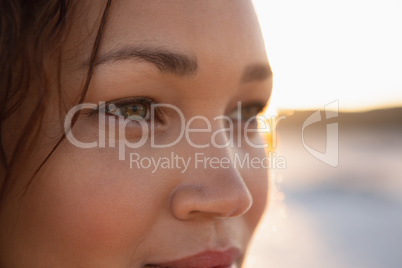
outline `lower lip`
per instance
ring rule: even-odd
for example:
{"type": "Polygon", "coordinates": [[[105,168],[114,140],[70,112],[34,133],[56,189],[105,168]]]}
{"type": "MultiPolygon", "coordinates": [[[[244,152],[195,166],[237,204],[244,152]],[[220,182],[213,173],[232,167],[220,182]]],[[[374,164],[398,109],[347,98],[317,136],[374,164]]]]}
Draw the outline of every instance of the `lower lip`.
{"type": "Polygon", "coordinates": [[[237,248],[231,248],[225,251],[208,251],[189,257],[184,258],[179,260],[168,262],[160,264],[147,265],[146,267],[153,268],[213,268],[235,268],[238,266],[234,262],[238,259],[241,253],[237,248]]]}

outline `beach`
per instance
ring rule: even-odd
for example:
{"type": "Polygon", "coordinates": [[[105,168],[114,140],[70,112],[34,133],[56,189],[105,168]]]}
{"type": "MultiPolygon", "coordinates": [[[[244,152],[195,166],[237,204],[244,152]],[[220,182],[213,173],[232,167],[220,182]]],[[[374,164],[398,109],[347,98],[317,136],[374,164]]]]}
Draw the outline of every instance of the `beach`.
{"type": "Polygon", "coordinates": [[[284,268],[298,267],[325,268],[337,267],[348,268],[402,268],[402,114],[402,108],[357,113],[340,113],[338,117],[328,122],[320,122],[304,129],[303,138],[302,133],[303,122],[315,111],[286,112],[288,119],[282,120],[278,128],[278,143],[275,149],[278,155],[287,159],[287,169],[271,170],[271,189],[270,203],[264,218],[254,239],[246,267],[253,268],[279,267],[284,268]],[[307,151],[306,146],[325,154],[327,124],[338,124],[338,165],[334,167],[322,162],[307,151]]]}

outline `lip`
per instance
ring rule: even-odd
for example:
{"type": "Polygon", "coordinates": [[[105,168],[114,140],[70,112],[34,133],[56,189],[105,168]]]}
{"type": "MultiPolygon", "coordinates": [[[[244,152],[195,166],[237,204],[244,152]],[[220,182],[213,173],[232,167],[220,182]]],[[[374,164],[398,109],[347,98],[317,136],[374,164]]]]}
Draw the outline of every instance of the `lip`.
{"type": "Polygon", "coordinates": [[[234,263],[241,255],[241,251],[237,248],[230,248],[223,251],[216,251],[210,250],[184,258],[163,263],[149,264],[144,267],[163,268],[230,268],[234,263]]]}

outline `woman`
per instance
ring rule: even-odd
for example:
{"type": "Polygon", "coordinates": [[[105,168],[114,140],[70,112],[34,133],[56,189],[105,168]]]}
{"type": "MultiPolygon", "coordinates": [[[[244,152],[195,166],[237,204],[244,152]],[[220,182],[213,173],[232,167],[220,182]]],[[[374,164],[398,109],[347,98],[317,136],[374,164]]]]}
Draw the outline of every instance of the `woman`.
{"type": "Polygon", "coordinates": [[[137,1],[42,1],[32,4],[21,1],[2,1],[1,36],[1,82],[2,86],[1,115],[2,166],[0,216],[0,267],[197,267],[241,267],[249,241],[265,207],[267,191],[267,170],[252,161],[264,158],[264,141],[259,133],[256,118],[269,99],[272,82],[264,45],[251,1],[238,0],[202,1],[159,0],[137,1]]]}

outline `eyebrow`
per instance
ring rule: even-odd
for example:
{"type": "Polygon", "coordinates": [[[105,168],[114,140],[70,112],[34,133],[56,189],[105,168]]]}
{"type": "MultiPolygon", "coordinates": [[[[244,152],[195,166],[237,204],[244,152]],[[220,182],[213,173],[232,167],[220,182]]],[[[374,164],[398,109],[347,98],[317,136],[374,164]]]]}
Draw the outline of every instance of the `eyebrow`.
{"type": "Polygon", "coordinates": [[[125,60],[135,59],[141,61],[148,62],[154,64],[158,68],[160,72],[165,73],[170,73],[182,76],[192,76],[196,75],[198,68],[197,58],[183,54],[170,51],[161,48],[129,47],[128,48],[124,48],[104,54],[99,56],[95,64],[96,65],[104,64],[108,62],[113,62],[125,60]]]}
{"type": "MultiPolygon", "coordinates": [[[[161,48],[152,48],[139,46],[137,47],[128,47],[109,52],[103,55],[99,55],[94,65],[106,64],[104,63],[135,59],[141,61],[152,63],[157,67],[160,72],[174,74],[182,76],[196,76],[199,66],[196,57],[171,51],[161,48]]],[[[272,71],[269,64],[256,63],[248,65],[245,69],[241,79],[241,83],[260,82],[269,78],[272,77],[272,71]]]]}
{"type": "Polygon", "coordinates": [[[260,82],[272,77],[272,72],[271,68],[269,64],[265,64],[257,63],[256,64],[252,64],[247,66],[244,71],[241,81],[242,83],[259,82],[260,82]]]}

